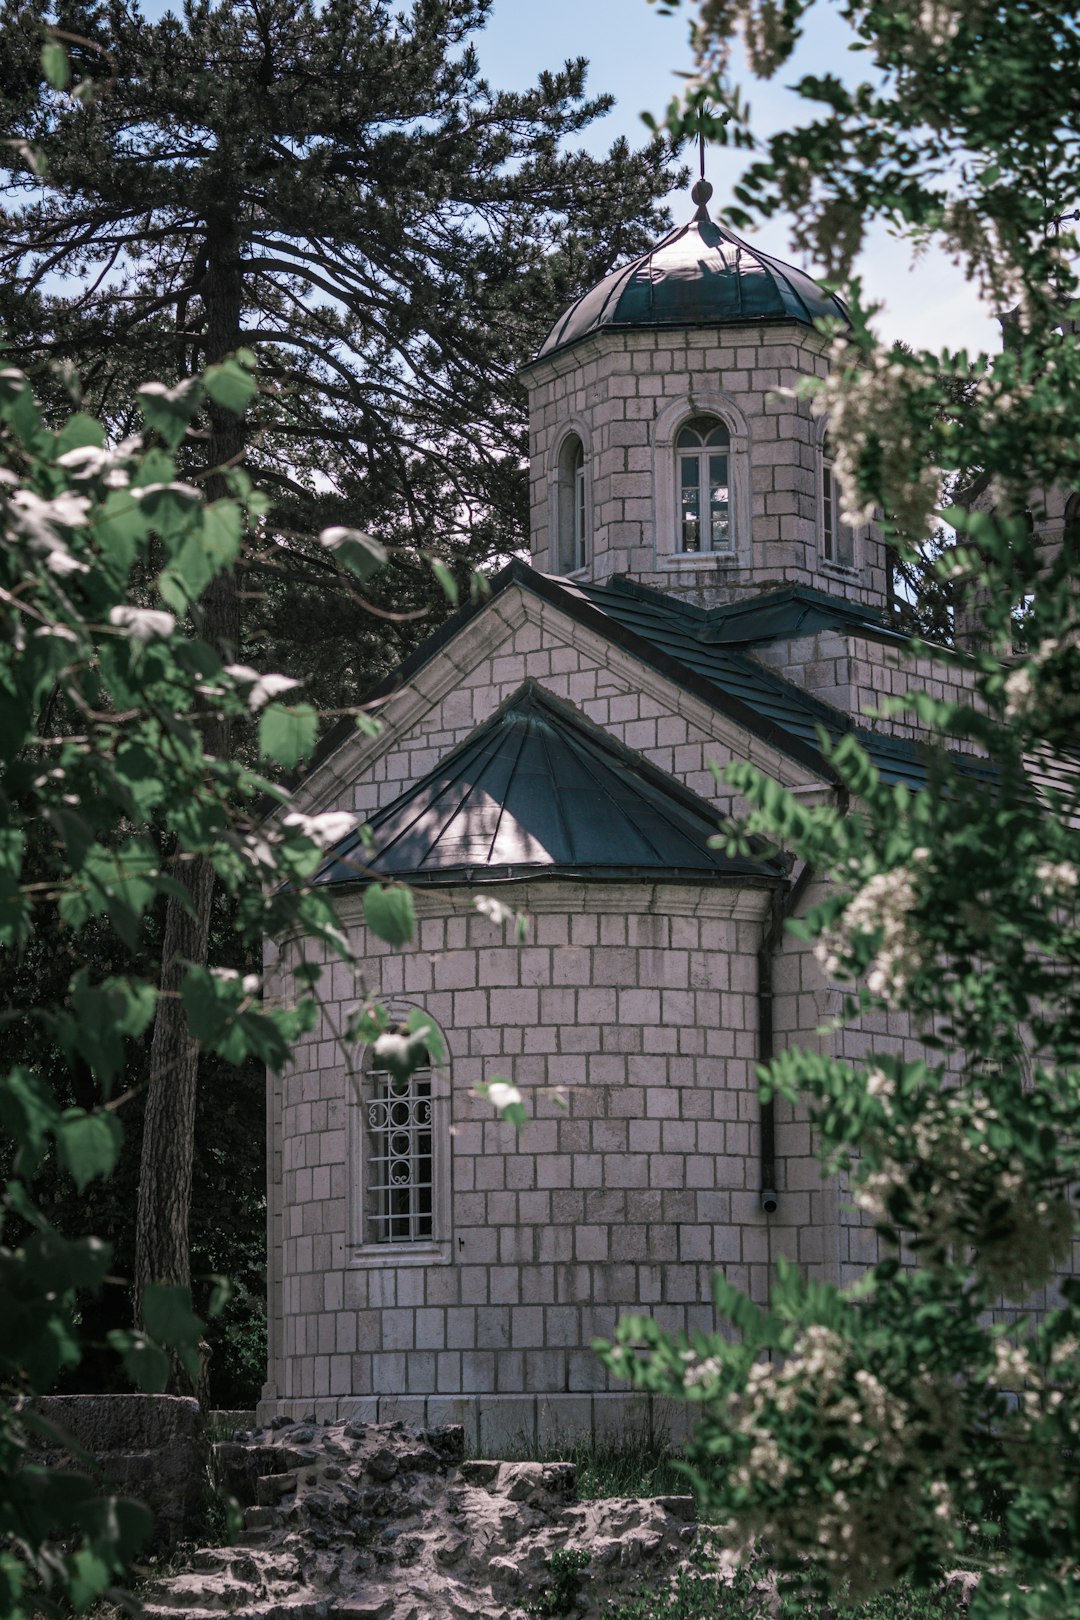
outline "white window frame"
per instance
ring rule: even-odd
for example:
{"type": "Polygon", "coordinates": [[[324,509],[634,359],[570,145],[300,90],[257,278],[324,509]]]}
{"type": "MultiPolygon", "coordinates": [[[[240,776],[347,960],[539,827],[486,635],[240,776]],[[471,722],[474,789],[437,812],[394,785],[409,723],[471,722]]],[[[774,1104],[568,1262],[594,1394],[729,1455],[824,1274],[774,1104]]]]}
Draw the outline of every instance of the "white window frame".
{"type": "Polygon", "coordinates": [[[750,449],[751,443],[749,425],[739,408],[727,396],[709,391],[672,401],[658,417],[654,426],[653,457],[653,524],[655,540],[655,566],[662,571],[723,571],[733,568],[745,569],[752,565],[750,449]],[[681,501],[677,441],[680,432],[694,417],[716,417],[729,432],[728,467],[730,544],[725,550],[681,551],[681,501]]]}
{"type": "Polygon", "coordinates": [[[712,412],[683,423],[676,437],[676,480],[680,502],[676,514],[676,549],[683,555],[730,555],[734,550],[734,534],[731,481],[731,453],[730,434],[724,421],[712,412]],[[723,544],[717,544],[713,533],[711,491],[712,487],[711,462],[721,455],[725,463],[725,486],[727,490],[727,535],[723,544]],[[683,490],[695,486],[698,497],[698,546],[692,547],[686,545],[687,518],[683,490]],[[688,430],[693,431],[702,443],[695,446],[684,446],[681,442],[688,430]],[[725,438],[722,445],[710,445],[707,440],[722,429],[725,438]],[[696,476],[689,486],[684,476],[688,468],[692,468],[696,476]]]}
{"type": "MultiPolygon", "coordinates": [[[[381,1094],[389,1074],[370,1052],[349,1084],[347,1144],[349,1181],[348,1242],[351,1264],[362,1267],[411,1266],[449,1263],[451,1256],[451,1204],[450,1097],[446,1066],[422,1066],[413,1073],[429,1089],[431,1150],[431,1232],[415,1238],[377,1239],[371,1227],[373,1147],[381,1145],[369,1126],[370,1111],[385,1100],[381,1094]]],[[[391,1008],[392,1016],[404,1018],[412,1008],[391,1008]]],[[[412,1162],[408,1153],[399,1156],[402,1163],[412,1162]]]]}
{"type": "Polygon", "coordinates": [[[584,425],[575,419],[566,424],[556,440],[549,466],[549,565],[553,573],[562,577],[577,578],[588,569],[592,556],[593,509],[590,441],[584,425]]]}

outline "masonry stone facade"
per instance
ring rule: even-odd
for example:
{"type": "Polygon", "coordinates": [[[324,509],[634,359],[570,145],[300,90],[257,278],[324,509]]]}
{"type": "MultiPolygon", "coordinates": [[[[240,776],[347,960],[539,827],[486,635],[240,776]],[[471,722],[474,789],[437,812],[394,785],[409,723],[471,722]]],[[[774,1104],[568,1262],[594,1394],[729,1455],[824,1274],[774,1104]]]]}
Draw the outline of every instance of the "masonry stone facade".
{"type": "MultiPolygon", "coordinates": [[[[823,1034],[841,999],[807,947],[782,932],[784,908],[810,906],[821,892],[787,863],[759,853],[741,864],[711,842],[740,801],[717,772],[746,760],[811,803],[831,800],[838,786],[818,732],[854,733],[890,780],[923,781],[918,723],[873,712],[912,685],[958,694],[965,677],[924,655],[914,668],[887,617],[884,548],[873,527],[839,543],[823,430],[794,386],[824,372],[826,343],[813,317],[835,311],[805,278],[711,224],[702,203],[694,222],[578,301],[525,372],[532,414],[532,567],[511,564],[484,605],[465,609],[369,700],[379,735],[343,730],[297,792],[301,811],[349,810],[372,834],[357,865],[331,851],[324,872],[362,966],[358,976],[326,957],[324,1014],[285,1073],[268,1081],[270,1360],[260,1413],[460,1421],[481,1448],[680,1418],[641,1409],[607,1379],[590,1346],[628,1312],[647,1310],[672,1330],[714,1326],[709,1283],[716,1269],[760,1299],[780,1255],[831,1281],[849,1282],[872,1255],[873,1237],[820,1174],[806,1118],[782,1103],[765,1120],[754,1073],[765,1042],[827,1042],[850,1057],[874,1044],[916,1053],[905,1019],[884,1013],[861,1029],[823,1034]],[[339,1039],[350,1009],[370,995],[401,1019],[422,1008],[445,1039],[446,1061],[401,1084],[339,1039]],[[419,932],[404,949],[389,949],[365,929],[363,896],[371,876],[415,886],[419,932]],[[498,1077],[520,1088],[534,1116],[519,1137],[476,1092],[498,1077]],[[480,893],[529,918],[523,945],[475,904],[480,893]],[[686,541],[689,508],[713,524],[713,539],[686,541]]],[[[267,948],[267,988],[287,994],[300,947],[289,941],[267,948]]]]}

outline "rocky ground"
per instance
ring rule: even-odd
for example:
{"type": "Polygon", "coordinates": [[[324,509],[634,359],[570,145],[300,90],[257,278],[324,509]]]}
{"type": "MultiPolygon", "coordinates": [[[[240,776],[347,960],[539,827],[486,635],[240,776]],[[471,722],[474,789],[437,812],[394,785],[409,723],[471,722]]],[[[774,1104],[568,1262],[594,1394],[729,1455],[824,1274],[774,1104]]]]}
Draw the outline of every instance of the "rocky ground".
{"type": "Polygon", "coordinates": [[[354,1422],[321,1426],[281,1420],[281,1426],[243,1436],[216,1449],[224,1486],[246,1505],[244,1532],[235,1546],[200,1549],[189,1572],[156,1582],[145,1595],[146,1620],[219,1620],[223,1612],[241,1620],[491,1620],[563,1613],[598,1616],[611,1598],[669,1581],[684,1563],[697,1534],[691,1496],[577,1502],[573,1464],[464,1460],[462,1430],[452,1427],[428,1430],[354,1422]]]}

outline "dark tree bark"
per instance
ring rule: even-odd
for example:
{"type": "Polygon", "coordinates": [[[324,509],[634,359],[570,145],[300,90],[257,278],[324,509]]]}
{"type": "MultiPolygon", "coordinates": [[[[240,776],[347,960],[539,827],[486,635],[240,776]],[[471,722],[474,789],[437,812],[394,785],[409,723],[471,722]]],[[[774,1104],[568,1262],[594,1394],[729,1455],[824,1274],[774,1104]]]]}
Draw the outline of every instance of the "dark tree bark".
{"type": "MultiPolygon", "coordinates": [[[[205,859],[175,860],[172,874],[182,883],[191,908],[172,896],[167,903],[159,999],[152,1038],[150,1073],[141,1158],[135,1246],[136,1318],[140,1320],[143,1291],[152,1282],[190,1287],[189,1224],[200,1047],[188,1028],[179,993],[187,966],[207,964],[215,872],[205,859]]],[[[216,215],[208,223],[205,250],[206,363],[219,362],[239,347],[243,300],[243,281],[237,233],[228,218],[216,215]]],[[[236,576],[230,568],[215,578],[202,601],[202,636],[226,661],[238,655],[240,643],[240,604],[236,576]]],[[[229,492],[224,469],[239,462],[245,450],[245,426],[241,417],[210,404],[206,491],[211,500],[229,492]]],[[[201,726],[208,754],[226,757],[231,741],[225,716],[209,713],[201,726]]],[[[180,1365],[174,1360],[174,1381],[186,1378],[180,1365]]]]}

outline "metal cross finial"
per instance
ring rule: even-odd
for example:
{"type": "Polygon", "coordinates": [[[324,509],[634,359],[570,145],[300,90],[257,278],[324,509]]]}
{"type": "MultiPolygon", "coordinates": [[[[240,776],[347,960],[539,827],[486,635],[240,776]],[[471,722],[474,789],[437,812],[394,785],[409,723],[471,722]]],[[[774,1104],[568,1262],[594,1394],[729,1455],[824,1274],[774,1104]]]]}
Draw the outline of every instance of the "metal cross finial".
{"type": "Polygon", "coordinates": [[[712,195],[712,187],[705,178],[705,163],[706,141],[705,121],[710,115],[711,109],[706,105],[701,105],[698,116],[699,178],[692,191],[692,199],[698,208],[697,218],[708,220],[707,204],[712,195]]]}

